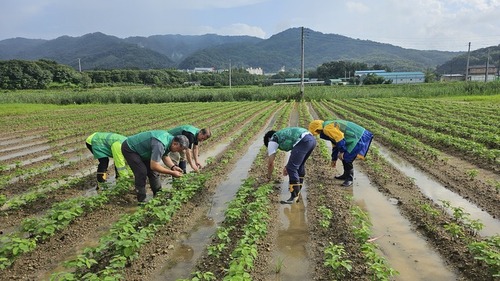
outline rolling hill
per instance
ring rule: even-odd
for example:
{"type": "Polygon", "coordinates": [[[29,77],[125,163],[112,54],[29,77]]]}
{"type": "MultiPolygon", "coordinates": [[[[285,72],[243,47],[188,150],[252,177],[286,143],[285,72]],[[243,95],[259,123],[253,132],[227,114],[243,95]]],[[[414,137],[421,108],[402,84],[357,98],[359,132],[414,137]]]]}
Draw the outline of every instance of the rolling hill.
{"type": "MultiPolygon", "coordinates": [[[[27,60],[48,59],[77,68],[80,59],[82,70],[95,69],[151,69],[166,68],[193,69],[197,67],[214,67],[220,69],[228,68],[230,63],[235,67],[261,67],[266,73],[275,72],[284,67],[288,71],[294,72],[300,70],[301,52],[301,28],[291,28],[265,39],[248,36],[222,36],[213,34],[199,35],[157,35],[146,37],[130,37],[123,39],[98,32],[76,37],[62,36],[52,40],[13,38],[0,41],[0,60],[18,59],[27,60]]],[[[369,65],[378,64],[387,65],[395,71],[422,71],[429,68],[433,69],[464,53],[460,52],[451,52],[407,49],[392,45],[366,40],[355,39],[335,34],[326,34],[305,28],[304,45],[305,69],[313,69],[325,62],[343,60],[363,62],[369,65]]]]}

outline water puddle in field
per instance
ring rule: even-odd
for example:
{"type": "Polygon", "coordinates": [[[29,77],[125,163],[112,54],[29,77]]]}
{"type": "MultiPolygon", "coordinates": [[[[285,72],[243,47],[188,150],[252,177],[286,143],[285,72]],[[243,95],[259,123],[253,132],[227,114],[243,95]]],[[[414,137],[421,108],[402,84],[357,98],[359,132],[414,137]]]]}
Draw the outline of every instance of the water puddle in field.
{"type": "MultiPolygon", "coordinates": [[[[207,210],[206,216],[200,219],[191,231],[180,241],[180,245],[175,248],[174,258],[162,267],[157,274],[153,274],[155,280],[175,280],[183,278],[189,278],[195,267],[197,261],[219,225],[223,221],[228,202],[234,199],[236,193],[243,182],[248,176],[248,172],[258,153],[263,144],[260,136],[249,146],[247,151],[236,163],[233,170],[227,175],[227,179],[218,186],[212,199],[211,205],[207,210]]],[[[209,158],[212,150],[200,155],[200,160],[202,160],[202,156],[209,158]]],[[[220,149],[214,148],[220,152],[226,147],[221,145],[220,149]]],[[[263,136],[263,130],[257,134],[263,136]]],[[[231,142],[227,141],[226,146],[231,142]]],[[[218,155],[214,152],[213,156],[218,155]]]]}
{"type": "Polygon", "coordinates": [[[420,188],[425,195],[436,203],[442,206],[444,204],[439,200],[445,200],[450,202],[451,206],[463,208],[465,212],[470,214],[470,219],[478,219],[484,224],[484,228],[478,233],[482,236],[492,236],[500,233],[500,221],[494,218],[488,213],[483,211],[475,205],[470,202],[459,195],[447,189],[441,184],[431,178],[426,174],[388,150],[378,146],[380,154],[390,163],[406,175],[414,180],[415,184],[420,188]]]}
{"type": "Polygon", "coordinates": [[[27,148],[26,148],[18,152],[13,153],[1,156],[0,157],[0,161],[2,161],[10,159],[27,155],[38,152],[50,149],[53,146],[47,145],[43,145],[39,146],[27,148]]]}
{"type": "MultiPolygon", "coordinates": [[[[22,167],[30,165],[39,162],[52,158],[54,156],[50,154],[46,154],[36,157],[21,161],[19,163],[11,164],[7,165],[7,169],[5,170],[10,170],[18,167],[22,167]]],[[[68,149],[58,155],[63,156],[66,154],[79,150],[79,148],[71,148],[73,149],[68,149]]]]}
{"type": "MultiPolygon", "coordinates": [[[[41,137],[40,135],[32,135],[32,136],[17,138],[11,138],[1,139],[0,142],[0,146],[5,146],[13,144],[22,143],[33,140],[33,139],[37,139],[41,137]]],[[[0,149],[0,152],[5,151],[2,149],[0,149]]],[[[10,146],[9,148],[11,148],[10,146]]]]}
{"type": "MultiPolygon", "coordinates": [[[[279,209],[279,220],[282,224],[279,228],[278,232],[276,252],[273,253],[274,268],[275,270],[272,274],[277,276],[281,280],[299,281],[304,280],[310,280],[308,273],[309,267],[309,261],[306,246],[309,240],[307,216],[307,174],[299,198],[299,202],[292,204],[280,204],[279,209]]],[[[280,196],[281,200],[285,200],[290,197],[288,177],[284,177],[281,186],[281,192],[280,196]]]]}
{"type": "Polygon", "coordinates": [[[35,146],[47,143],[47,141],[45,140],[41,140],[37,141],[28,143],[24,143],[21,141],[19,142],[23,143],[15,146],[10,146],[1,150],[1,152],[6,152],[23,149],[24,152],[24,149],[35,146]]]}
{"type": "MultiPolygon", "coordinates": [[[[414,231],[410,222],[400,214],[396,206],[375,187],[371,183],[366,175],[359,171],[356,164],[360,162],[354,161],[354,168],[355,170],[353,187],[345,189],[345,193],[352,193],[355,203],[359,205],[364,211],[368,213],[372,227],[372,237],[380,237],[374,242],[378,245],[383,257],[387,260],[391,267],[398,271],[399,275],[395,276],[394,280],[414,281],[421,280],[436,280],[449,281],[456,280],[456,275],[448,268],[441,258],[424,239],[414,231]]],[[[343,170],[341,161],[337,162],[337,172],[332,172],[332,177],[337,174],[341,174],[343,170]]],[[[331,142],[325,142],[329,149],[331,152],[331,142]]]]}
{"type": "MultiPolygon", "coordinates": [[[[292,204],[285,204],[275,203],[279,204],[278,211],[279,220],[281,224],[278,229],[276,250],[273,254],[272,274],[276,280],[299,281],[310,280],[309,271],[309,260],[306,246],[309,240],[309,235],[307,221],[307,176],[306,174],[302,189],[299,196],[299,202],[292,204]]],[[[282,178],[282,182],[280,188],[280,200],[286,200],[290,197],[289,184],[289,178],[287,176],[282,178]]],[[[289,126],[299,126],[299,119],[298,104],[295,104],[296,107],[291,112],[289,120],[289,126]]],[[[284,163],[288,162],[290,152],[286,152],[284,163]]],[[[307,160],[306,165],[311,165],[311,161],[307,160]]]]}
{"type": "Polygon", "coordinates": [[[398,271],[399,275],[395,276],[394,280],[416,281],[419,280],[435,280],[448,281],[456,280],[456,275],[448,268],[441,258],[427,243],[417,232],[412,229],[412,225],[403,217],[399,213],[397,206],[393,205],[390,200],[378,191],[376,187],[372,186],[367,176],[356,170],[354,184],[352,190],[355,202],[365,211],[369,214],[370,220],[372,224],[372,231],[373,237],[379,237],[375,242],[391,267],[398,271]]]}
{"type": "Polygon", "coordinates": [[[27,173],[21,176],[15,177],[9,180],[7,184],[13,184],[21,180],[26,179],[33,176],[45,173],[61,168],[68,166],[77,164],[92,157],[92,155],[88,155],[86,156],[77,156],[64,160],[64,162],[60,164],[56,164],[46,167],[41,168],[36,171],[32,173],[27,173]]]}

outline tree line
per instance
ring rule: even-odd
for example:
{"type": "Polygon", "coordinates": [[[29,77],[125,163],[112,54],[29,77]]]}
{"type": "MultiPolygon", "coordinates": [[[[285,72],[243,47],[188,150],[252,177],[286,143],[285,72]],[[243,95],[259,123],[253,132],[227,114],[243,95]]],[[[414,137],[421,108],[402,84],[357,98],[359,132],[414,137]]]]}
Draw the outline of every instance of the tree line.
{"type": "MultiPolygon", "coordinates": [[[[127,69],[101,70],[89,70],[80,72],[69,66],[45,59],[34,61],[14,60],[0,61],[0,88],[10,90],[31,89],[70,88],[83,88],[98,87],[104,85],[147,85],[157,87],[169,87],[173,88],[186,87],[194,85],[215,87],[253,85],[270,86],[272,81],[288,78],[299,78],[300,74],[288,72],[282,72],[269,76],[251,74],[242,68],[227,70],[219,72],[207,72],[197,73],[181,71],[174,69],[153,69],[149,70],[127,69]]],[[[365,63],[344,61],[337,61],[324,63],[315,69],[305,72],[306,77],[315,78],[319,80],[326,80],[332,78],[340,78],[349,75],[352,79],[351,83],[356,84],[354,74],[355,70],[384,69],[390,72],[390,67],[383,65],[374,65],[370,67],[365,63]]],[[[385,82],[376,80],[381,83],[385,82]]]]}

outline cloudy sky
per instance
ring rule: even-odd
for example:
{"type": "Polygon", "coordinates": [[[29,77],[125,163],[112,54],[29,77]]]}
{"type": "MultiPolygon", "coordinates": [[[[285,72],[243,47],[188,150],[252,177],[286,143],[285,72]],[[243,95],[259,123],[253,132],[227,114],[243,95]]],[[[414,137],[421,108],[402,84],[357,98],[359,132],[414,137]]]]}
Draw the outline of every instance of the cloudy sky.
{"type": "Polygon", "coordinates": [[[211,33],[222,35],[248,35],[266,39],[275,34],[292,27],[305,27],[322,33],[343,35],[348,37],[391,44],[402,47],[423,50],[466,51],[471,41],[471,50],[500,44],[500,0],[343,0],[312,0],[306,1],[286,0],[107,0],[0,0],[0,40],[18,37],[34,39],[52,39],[65,35],[75,37],[94,32],[100,32],[122,38],[133,36],[144,36],[169,34],[196,35],[211,33]]]}

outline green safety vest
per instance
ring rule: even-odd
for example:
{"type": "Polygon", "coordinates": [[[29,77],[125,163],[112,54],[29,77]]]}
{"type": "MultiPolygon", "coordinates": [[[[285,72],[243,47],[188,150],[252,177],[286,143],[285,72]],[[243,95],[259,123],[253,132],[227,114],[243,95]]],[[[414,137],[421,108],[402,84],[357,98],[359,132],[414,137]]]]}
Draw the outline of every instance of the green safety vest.
{"type": "Polygon", "coordinates": [[[350,152],[352,151],[361,138],[366,129],[352,122],[344,120],[333,120],[331,121],[324,121],[323,126],[323,128],[332,123],[339,126],[340,131],[344,132],[344,137],[346,144],[347,151],[350,152]]]}
{"type": "Polygon", "coordinates": [[[104,132],[96,132],[89,136],[85,141],[92,146],[92,151],[95,159],[103,158],[108,157],[113,157],[112,149],[112,145],[116,142],[122,143],[125,141],[126,137],[122,135],[114,133],[104,132]]]}
{"type": "Polygon", "coordinates": [[[191,125],[181,125],[168,130],[169,133],[174,136],[181,135],[183,131],[186,131],[191,133],[196,137],[197,137],[197,133],[201,130],[191,125]]]}
{"type": "Polygon", "coordinates": [[[152,149],[151,143],[151,139],[154,138],[161,142],[165,147],[165,151],[164,155],[168,154],[169,150],[174,138],[174,136],[164,130],[155,130],[151,131],[142,132],[127,138],[127,142],[130,148],[141,156],[142,159],[146,160],[151,159],[152,149]]]}
{"type": "Polygon", "coordinates": [[[289,127],[278,131],[274,133],[272,137],[271,136],[271,141],[277,142],[279,145],[279,149],[284,151],[288,151],[292,150],[293,146],[300,140],[302,134],[308,132],[308,130],[304,128],[298,127],[289,127]]]}

